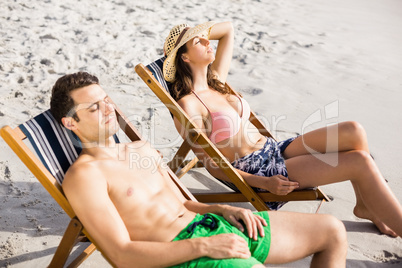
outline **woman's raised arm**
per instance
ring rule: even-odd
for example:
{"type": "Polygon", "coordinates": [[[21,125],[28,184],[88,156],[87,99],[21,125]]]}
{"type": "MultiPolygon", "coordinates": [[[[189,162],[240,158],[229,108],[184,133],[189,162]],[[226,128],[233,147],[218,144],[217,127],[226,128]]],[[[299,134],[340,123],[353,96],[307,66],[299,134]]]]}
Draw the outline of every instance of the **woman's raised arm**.
{"type": "Polygon", "coordinates": [[[233,52],[234,35],[234,31],[233,26],[231,22],[221,22],[223,23],[218,23],[214,25],[211,29],[209,39],[212,40],[219,40],[215,56],[215,60],[212,64],[212,69],[218,77],[221,82],[225,83],[226,81],[229,70],[233,52]]]}

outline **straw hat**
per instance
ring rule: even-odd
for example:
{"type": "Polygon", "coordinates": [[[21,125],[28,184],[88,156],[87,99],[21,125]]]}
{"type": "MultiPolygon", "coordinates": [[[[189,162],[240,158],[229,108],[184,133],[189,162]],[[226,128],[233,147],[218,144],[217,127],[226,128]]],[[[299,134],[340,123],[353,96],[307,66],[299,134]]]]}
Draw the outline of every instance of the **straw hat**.
{"type": "Polygon", "coordinates": [[[163,67],[163,72],[165,80],[172,83],[175,79],[176,70],[175,61],[177,50],[186,43],[193,38],[203,32],[210,29],[217,22],[209,21],[191,28],[186,24],[177,25],[173,27],[165,41],[164,48],[164,52],[167,57],[164,62],[163,67]]]}

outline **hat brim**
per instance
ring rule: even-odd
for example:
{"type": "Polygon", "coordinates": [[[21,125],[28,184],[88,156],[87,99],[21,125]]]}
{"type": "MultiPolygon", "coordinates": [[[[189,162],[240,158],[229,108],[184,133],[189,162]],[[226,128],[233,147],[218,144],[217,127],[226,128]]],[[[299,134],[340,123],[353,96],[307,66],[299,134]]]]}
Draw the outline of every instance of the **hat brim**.
{"type": "Polygon", "coordinates": [[[190,40],[196,36],[210,28],[217,23],[213,21],[209,21],[204,23],[203,23],[189,29],[185,34],[178,45],[171,51],[165,60],[163,64],[163,73],[165,80],[169,82],[173,82],[175,79],[176,69],[175,62],[176,56],[178,49],[188,42],[190,40]]]}

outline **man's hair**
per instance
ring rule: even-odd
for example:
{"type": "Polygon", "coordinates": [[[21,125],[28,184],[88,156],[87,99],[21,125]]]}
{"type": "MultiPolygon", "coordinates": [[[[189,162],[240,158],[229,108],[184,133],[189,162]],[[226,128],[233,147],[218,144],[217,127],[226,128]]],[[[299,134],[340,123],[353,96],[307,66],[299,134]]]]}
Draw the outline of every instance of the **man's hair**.
{"type": "MultiPolygon", "coordinates": [[[[78,72],[71,74],[65,75],[59,78],[56,82],[52,89],[52,94],[50,104],[50,108],[51,112],[57,121],[62,125],[61,119],[67,116],[69,112],[71,112],[75,105],[74,101],[71,97],[70,93],[74,90],[94,84],[99,84],[99,81],[97,77],[86,72],[78,72]]],[[[77,121],[80,121],[75,111],[74,110],[72,117],[77,121]]]]}

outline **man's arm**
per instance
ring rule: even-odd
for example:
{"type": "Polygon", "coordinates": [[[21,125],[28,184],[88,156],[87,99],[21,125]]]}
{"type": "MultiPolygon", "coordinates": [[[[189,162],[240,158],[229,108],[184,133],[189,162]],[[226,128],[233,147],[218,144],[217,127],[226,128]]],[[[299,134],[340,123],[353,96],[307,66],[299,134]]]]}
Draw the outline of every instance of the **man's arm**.
{"type": "Polygon", "coordinates": [[[247,232],[249,237],[257,240],[258,236],[258,232],[261,236],[265,236],[263,226],[267,226],[265,219],[259,216],[254,214],[251,210],[227,205],[217,204],[213,205],[209,205],[198,202],[188,201],[184,204],[188,210],[201,214],[212,213],[223,216],[224,218],[234,226],[238,228],[241,232],[245,231],[242,224],[243,222],[246,227],[247,232]]]}
{"type": "Polygon", "coordinates": [[[200,244],[198,240],[187,240],[175,242],[159,242],[131,241],[129,234],[124,223],[114,205],[110,199],[108,194],[107,183],[102,174],[97,168],[89,165],[79,168],[72,168],[67,174],[63,184],[63,189],[69,201],[78,217],[89,233],[110,259],[119,267],[132,267],[134,263],[137,267],[163,267],[173,265],[200,257],[206,254],[205,248],[200,244]]]}
{"type": "Polygon", "coordinates": [[[124,223],[109,196],[107,188],[107,183],[103,175],[96,167],[89,165],[89,166],[78,168],[70,168],[63,183],[63,189],[76,214],[86,229],[92,237],[109,258],[119,267],[131,267],[134,265],[140,267],[165,267],[189,261],[204,256],[208,256],[212,258],[248,258],[250,255],[248,248],[238,237],[225,235],[206,238],[189,239],[180,241],[168,242],[132,241],[124,223]],[[233,245],[237,245],[235,250],[231,250],[233,245]]]}
{"type": "Polygon", "coordinates": [[[201,214],[212,213],[223,216],[226,220],[243,232],[244,230],[241,220],[245,224],[249,237],[257,240],[258,234],[259,232],[261,236],[265,236],[263,226],[267,225],[266,221],[262,217],[253,214],[251,210],[225,205],[218,204],[212,205],[208,205],[203,203],[191,201],[186,199],[175,184],[173,182],[165,167],[159,167],[169,187],[183,203],[186,208],[191,211],[201,214]]]}

